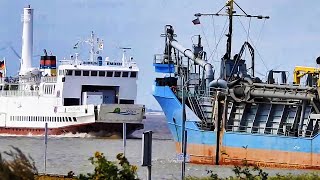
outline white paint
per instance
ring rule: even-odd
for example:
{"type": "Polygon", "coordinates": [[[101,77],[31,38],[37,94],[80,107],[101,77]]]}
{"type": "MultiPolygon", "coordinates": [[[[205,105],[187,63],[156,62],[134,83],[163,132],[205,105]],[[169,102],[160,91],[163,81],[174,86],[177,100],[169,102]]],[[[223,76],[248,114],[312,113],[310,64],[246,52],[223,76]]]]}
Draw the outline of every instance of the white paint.
{"type": "MultiPolygon", "coordinates": [[[[100,99],[112,93],[94,92],[83,93],[83,86],[98,86],[105,87],[105,91],[113,91],[118,101],[108,105],[113,111],[116,107],[120,99],[131,100],[136,101],[138,72],[140,72],[135,62],[130,61],[125,63],[108,61],[100,66],[92,61],[81,61],[76,53],[75,59],[67,60],[63,60],[57,69],[57,76],[43,76],[38,68],[32,68],[31,63],[32,57],[33,35],[33,9],[29,7],[24,8],[23,21],[22,51],[21,66],[18,79],[10,79],[8,83],[4,78],[0,78],[0,86],[5,87],[17,87],[12,90],[8,90],[0,89],[0,127],[23,128],[44,128],[46,123],[48,123],[48,128],[59,128],[74,125],[78,125],[98,122],[101,123],[111,123],[103,115],[107,114],[107,110],[100,99]],[[99,71],[103,71],[107,74],[108,71],[129,72],[129,77],[115,77],[99,76],[99,71]],[[69,75],[65,72],[70,71],[81,71],[98,72],[97,76],[90,75],[88,76],[82,76],[69,75]],[[74,106],[64,106],[64,98],[78,98],[80,103],[74,106]],[[95,113],[95,104],[98,112],[98,120],[96,120],[95,113]],[[137,73],[137,77],[130,77],[131,72],[137,73]]],[[[138,109],[140,116],[127,114],[114,114],[112,117],[119,119],[129,123],[131,115],[135,123],[141,123],[144,115],[143,105],[125,105],[133,110],[138,109]]],[[[91,39],[93,42],[93,35],[91,39]]]]}
{"type": "Polygon", "coordinates": [[[19,74],[22,75],[26,74],[31,68],[32,56],[33,52],[33,10],[30,6],[25,8],[24,9],[22,17],[23,26],[22,43],[22,48],[21,65],[19,74]]]}

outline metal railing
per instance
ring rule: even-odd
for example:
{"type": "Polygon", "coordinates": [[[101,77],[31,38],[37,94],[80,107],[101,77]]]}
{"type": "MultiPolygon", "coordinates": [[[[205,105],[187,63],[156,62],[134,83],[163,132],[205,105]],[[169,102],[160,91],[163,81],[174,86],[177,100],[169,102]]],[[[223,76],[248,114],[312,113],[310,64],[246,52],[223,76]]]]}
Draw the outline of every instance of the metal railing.
{"type": "MultiPolygon", "coordinates": [[[[197,108],[196,106],[200,107],[199,108],[200,114],[197,114],[196,111],[194,111],[195,113],[199,118],[203,117],[204,118],[200,120],[204,121],[202,122],[205,123],[209,122],[206,115],[205,114],[203,109],[201,105],[201,99],[200,101],[199,96],[196,92],[194,93],[189,92],[191,91],[186,90],[185,97],[186,98],[194,98],[197,104],[192,104],[194,103],[189,100],[190,104],[192,107],[189,108],[197,108]]],[[[175,92],[173,93],[175,93],[177,97],[182,98],[182,91],[181,86],[177,86],[177,88],[175,92]]]]}
{"type": "Polygon", "coordinates": [[[319,133],[318,132],[317,130],[315,134],[313,130],[301,130],[289,131],[284,129],[286,128],[276,128],[270,127],[252,126],[234,125],[226,125],[226,128],[225,128],[227,132],[247,133],[252,134],[271,135],[279,135],[291,137],[303,137],[310,138],[315,136],[319,133]],[[275,130],[278,132],[276,133],[272,133],[272,130],[275,130]],[[246,131],[250,128],[250,132],[246,131]],[[267,130],[271,130],[271,131],[265,131],[267,130]],[[253,130],[254,128],[254,132],[253,130]]]}
{"type": "Polygon", "coordinates": [[[12,96],[37,96],[41,95],[39,93],[39,91],[25,91],[15,90],[17,91],[12,90],[12,91],[10,90],[8,91],[0,91],[0,96],[7,96],[5,97],[12,96]]]}
{"type": "Polygon", "coordinates": [[[14,84],[18,84],[19,83],[19,79],[18,78],[10,77],[3,77],[1,78],[0,79],[0,83],[14,84]]]}
{"type": "Polygon", "coordinates": [[[57,81],[57,77],[41,77],[41,82],[50,83],[56,83],[57,81]]]}
{"type": "Polygon", "coordinates": [[[156,54],[154,55],[154,59],[153,63],[158,64],[172,64],[175,62],[172,60],[176,58],[171,57],[171,59],[169,59],[169,57],[170,56],[163,54],[156,54]]]}

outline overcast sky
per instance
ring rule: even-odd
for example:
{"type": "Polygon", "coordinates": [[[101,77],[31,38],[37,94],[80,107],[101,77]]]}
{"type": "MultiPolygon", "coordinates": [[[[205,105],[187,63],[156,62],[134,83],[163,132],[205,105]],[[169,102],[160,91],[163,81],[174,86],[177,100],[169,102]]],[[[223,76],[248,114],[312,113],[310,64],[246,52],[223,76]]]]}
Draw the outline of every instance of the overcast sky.
{"type": "MultiPolygon", "coordinates": [[[[103,55],[115,59],[121,59],[121,51],[117,48],[127,46],[133,48],[130,53],[138,63],[140,70],[140,78],[138,82],[138,102],[145,104],[150,108],[159,108],[156,102],[151,95],[153,79],[159,75],[153,72],[152,60],[154,54],[163,52],[164,41],[160,36],[166,24],[172,24],[176,30],[177,40],[187,48],[192,48],[191,37],[196,34],[202,35],[204,46],[209,55],[215,48],[215,44],[221,36],[226,19],[222,17],[201,17],[201,25],[194,26],[191,22],[194,18],[194,14],[198,12],[207,13],[215,13],[225,4],[225,0],[96,0],[64,0],[46,1],[26,0],[22,1],[0,0],[0,57],[7,57],[7,68],[10,75],[16,74],[19,66],[19,60],[9,48],[3,49],[11,44],[21,55],[21,34],[22,30],[21,17],[23,7],[29,4],[34,8],[34,55],[42,54],[44,48],[56,55],[61,59],[75,52],[72,48],[78,39],[88,37],[93,30],[105,42],[103,55]]],[[[256,46],[256,68],[259,74],[265,75],[269,69],[286,70],[291,74],[295,65],[315,66],[315,60],[319,55],[320,26],[318,22],[320,15],[320,1],[309,2],[298,0],[270,0],[266,1],[238,0],[238,4],[249,14],[256,15],[267,15],[272,17],[267,21],[254,19],[234,18],[234,40],[233,53],[238,52],[243,42],[247,39],[256,46]],[[246,32],[250,26],[249,37],[246,32]]],[[[210,60],[217,66],[218,62],[225,50],[226,36],[222,36],[220,44],[210,60]]],[[[34,57],[33,66],[38,66],[40,57],[34,57]]],[[[85,58],[88,50],[84,49],[81,55],[85,58]]],[[[236,13],[240,13],[239,8],[236,13]]]]}

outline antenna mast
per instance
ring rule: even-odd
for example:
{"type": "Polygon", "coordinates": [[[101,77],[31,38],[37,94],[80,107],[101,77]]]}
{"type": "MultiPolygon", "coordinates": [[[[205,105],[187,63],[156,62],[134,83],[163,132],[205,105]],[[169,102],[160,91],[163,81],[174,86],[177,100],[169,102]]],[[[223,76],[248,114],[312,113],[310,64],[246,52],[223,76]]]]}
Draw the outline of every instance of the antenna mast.
{"type": "Polygon", "coordinates": [[[233,26],[233,13],[235,13],[233,6],[234,1],[232,0],[230,0],[226,5],[227,9],[227,13],[229,16],[229,31],[227,35],[226,35],[228,39],[227,40],[226,57],[224,58],[228,59],[231,59],[232,45],[232,34],[233,28],[232,30],[233,26]]]}
{"type": "Polygon", "coordinates": [[[73,48],[76,49],[81,45],[79,44],[87,43],[90,47],[90,52],[89,50],[90,55],[89,58],[89,62],[90,64],[94,64],[97,63],[96,56],[96,55],[101,53],[99,52],[103,50],[103,40],[99,38],[96,38],[95,40],[95,35],[93,31],[91,31],[91,37],[86,40],[78,40],[78,41],[74,46],[73,48]],[[96,48],[96,44],[98,44],[97,51],[96,48]]]}
{"type": "Polygon", "coordinates": [[[226,53],[224,57],[224,59],[231,59],[232,47],[232,41],[233,23],[233,17],[237,16],[240,17],[247,17],[251,18],[253,17],[259,19],[267,19],[271,18],[269,16],[255,15],[250,15],[245,12],[234,0],[228,0],[228,1],[225,6],[220,9],[217,13],[210,14],[206,14],[200,13],[195,14],[195,15],[198,19],[201,16],[228,16],[229,20],[229,27],[228,34],[226,34],[227,38],[227,46],[226,53]],[[236,12],[234,9],[234,5],[235,5],[241,10],[243,14],[236,14],[236,12]],[[224,14],[220,12],[225,8],[227,8],[227,14],[224,14]]]}
{"type": "Polygon", "coordinates": [[[195,14],[195,15],[198,19],[201,16],[228,16],[229,20],[229,27],[228,32],[226,35],[227,37],[226,52],[222,59],[223,62],[221,78],[226,79],[225,65],[225,61],[227,61],[231,60],[232,52],[232,43],[233,23],[233,17],[245,17],[261,19],[267,19],[271,18],[269,16],[255,15],[250,15],[245,12],[235,1],[236,0],[228,0],[225,6],[220,9],[217,13],[210,14],[206,14],[200,13],[195,14]],[[236,14],[236,12],[234,9],[235,5],[236,6],[240,9],[243,14],[236,14]],[[226,8],[226,14],[221,12],[222,10],[226,8]]]}
{"type": "Polygon", "coordinates": [[[91,34],[91,38],[88,40],[88,44],[92,47],[90,47],[90,55],[89,62],[93,63],[95,58],[95,49],[94,38],[94,34],[92,30],[91,34]]]}
{"type": "Polygon", "coordinates": [[[126,55],[126,51],[132,49],[129,47],[119,47],[120,50],[121,48],[123,52],[122,61],[122,62],[124,66],[127,62],[126,55]]]}

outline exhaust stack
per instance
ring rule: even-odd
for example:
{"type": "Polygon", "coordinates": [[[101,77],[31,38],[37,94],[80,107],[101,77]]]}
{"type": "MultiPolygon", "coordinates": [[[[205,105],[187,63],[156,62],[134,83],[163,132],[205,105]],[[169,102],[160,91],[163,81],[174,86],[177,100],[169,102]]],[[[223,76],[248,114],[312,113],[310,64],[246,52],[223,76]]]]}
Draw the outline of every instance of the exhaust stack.
{"type": "Polygon", "coordinates": [[[28,7],[25,7],[23,12],[22,19],[23,25],[22,44],[22,50],[21,63],[19,75],[26,75],[29,70],[30,72],[32,67],[31,65],[33,53],[33,9],[32,9],[29,4],[28,7]]]}

